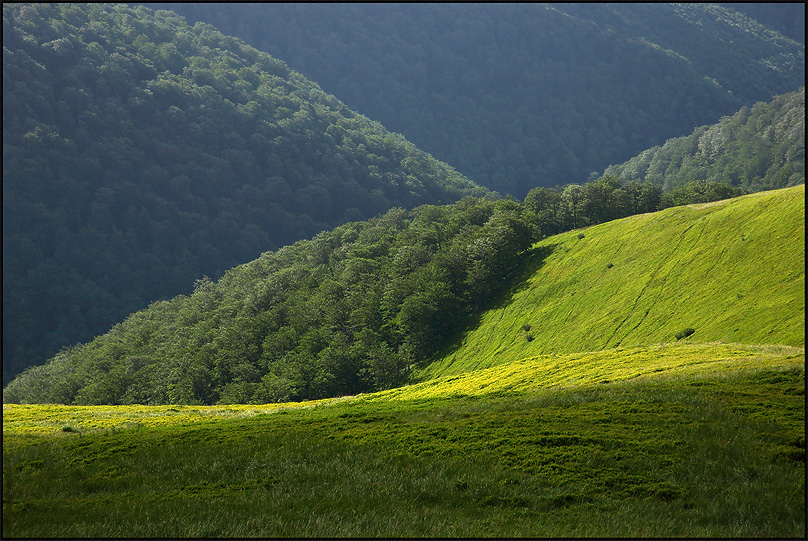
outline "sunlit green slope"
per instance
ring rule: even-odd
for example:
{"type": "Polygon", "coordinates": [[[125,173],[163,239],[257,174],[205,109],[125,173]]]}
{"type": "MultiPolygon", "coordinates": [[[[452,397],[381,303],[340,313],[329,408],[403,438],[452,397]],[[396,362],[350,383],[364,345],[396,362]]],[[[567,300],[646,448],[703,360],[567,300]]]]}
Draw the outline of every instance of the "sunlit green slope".
{"type": "Polygon", "coordinates": [[[531,268],[510,294],[473,324],[452,348],[418,375],[422,379],[465,372],[543,354],[582,352],[677,341],[676,334],[689,327],[695,330],[685,341],[804,346],[805,299],[804,226],[804,185],[712,203],[671,208],[657,213],[640,215],[554,236],[534,245],[536,254],[531,268]]]}
{"type": "Polygon", "coordinates": [[[415,384],[362,396],[365,401],[416,400],[437,398],[484,397],[527,393],[551,389],[580,388],[593,385],[634,381],[653,384],[662,381],[709,377],[721,374],[752,373],[763,370],[800,370],[805,364],[804,348],[788,346],[748,346],[736,344],[666,344],[577,353],[539,355],[457,375],[446,375],[415,384]]]}

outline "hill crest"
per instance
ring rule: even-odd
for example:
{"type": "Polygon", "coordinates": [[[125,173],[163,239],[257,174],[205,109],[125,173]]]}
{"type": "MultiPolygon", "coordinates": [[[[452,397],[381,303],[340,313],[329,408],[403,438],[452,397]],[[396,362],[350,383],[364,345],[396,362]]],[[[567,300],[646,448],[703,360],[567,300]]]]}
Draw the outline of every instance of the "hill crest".
{"type": "Polygon", "coordinates": [[[676,334],[688,328],[696,330],[684,341],[771,344],[804,346],[805,301],[804,226],[804,184],[791,188],[759,193],[711,203],[675,207],[655,213],[638,215],[558,235],[537,243],[527,272],[497,306],[483,313],[445,353],[416,376],[419,380],[471,371],[541,354],[582,352],[677,341],[676,334]]]}

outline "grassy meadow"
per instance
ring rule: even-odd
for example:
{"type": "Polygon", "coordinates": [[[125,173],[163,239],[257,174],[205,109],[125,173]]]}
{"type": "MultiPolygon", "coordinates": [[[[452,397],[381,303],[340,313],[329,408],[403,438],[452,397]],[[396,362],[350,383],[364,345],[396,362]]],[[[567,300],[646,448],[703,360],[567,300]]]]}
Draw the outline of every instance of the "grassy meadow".
{"type": "Polygon", "coordinates": [[[73,406],[3,405],[3,533],[4,537],[651,537],[805,537],[804,186],[628,218],[547,239],[534,247],[536,258],[506,296],[464,331],[442,357],[415,375],[413,384],[376,393],[301,403],[225,406],[73,406]]]}
{"type": "Polygon", "coordinates": [[[805,532],[804,349],[675,344],[664,348],[638,348],[559,359],[571,373],[580,362],[582,377],[577,381],[548,372],[550,356],[380,393],[305,403],[261,406],[90,406],[4,405],[3,530],[5,536],[39,537],[460,536],[665,536],[801,537],[805,532]]]}

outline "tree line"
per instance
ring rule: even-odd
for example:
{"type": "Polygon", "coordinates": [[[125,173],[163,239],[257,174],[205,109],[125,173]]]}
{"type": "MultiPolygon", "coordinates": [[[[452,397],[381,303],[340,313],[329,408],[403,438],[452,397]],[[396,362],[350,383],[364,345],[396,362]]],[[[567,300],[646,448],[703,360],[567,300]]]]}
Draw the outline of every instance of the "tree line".
{"type": "Polygon", "coordinates": [[[473,318],[518,280],[527,262],[545,256],[530,249],[533,243],[545,236],[634,214],[653,211],[673,202],[700,202],[737,194],[739,190],[706,182],[673,196],[663,195],[658,186],[605,176],[592,183],[554,188],[534,187],[523,202],[491,196],[467,197],[451,205],[423,205],[409,212],[397,207],[371,220],[349,223],[273,252],[227,271],[220,280],[198,279],[192,294],[158,302],[132,315],[92,342],[64,349],[45,364],[27,369],[4,389],[5,402],[51,402],[71,404],[167,404],[259,403],[323,398],[378,390],[403,384],[412,368],[428,362],[473,318]]]}

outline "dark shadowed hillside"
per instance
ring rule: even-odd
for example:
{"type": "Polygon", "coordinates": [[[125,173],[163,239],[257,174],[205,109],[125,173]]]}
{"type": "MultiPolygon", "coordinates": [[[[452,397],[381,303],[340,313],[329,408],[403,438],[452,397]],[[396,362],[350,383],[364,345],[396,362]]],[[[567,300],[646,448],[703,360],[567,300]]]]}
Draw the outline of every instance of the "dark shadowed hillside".
{"type": "Polygon", "coordinates": [[[799,91],[779,96],[769,102],[761,102],[750,108],[746,107],[713,125],[699,127],[689,136],[673,139],[645,151],[625,163],[613,165],[606,169],[606,174],[615,175],[625,180],[645,180],[670,191],[693,182],[706,180],[741,187],[750,192],[787,187],[805,182],[805,91],[803,86],[799,91]]]}
{"type": "Polygon", "coordinates": [[[60,347],[90,339],[127,314],[161,298],[172,297],[206,274],[217,278],[226,269],[280,247],[345,222],[370,217],[396,206],[409,208],[426,203],[444,203],[487,191],[375,122],[357,114],[280,61],[204,24],[190,26],[176,14],[120,5],[40,4],[3,4],[3,375],[11,375],[54,354],[60,347]]]}
{"type": "Polygon", "coordinates": [[[740,12],[800,43],[805,43],[805,2],[736,2],[720,4],[723,6],[740,12]]]}
{"type": "Polygon", "coordinates": [[[687,135],[694,129],[778,94],[795,91],[804,81],[804,46],[736,11],[712,4],[627,3],[483,4],[283,4],[191,3],[166,5],[195,21],[205,21],[279,57],[357,110],[383,123],[476,181],[503,193],[521,197],[531,188],[584,180],[591,174],[671,138],[687,135]]]}

